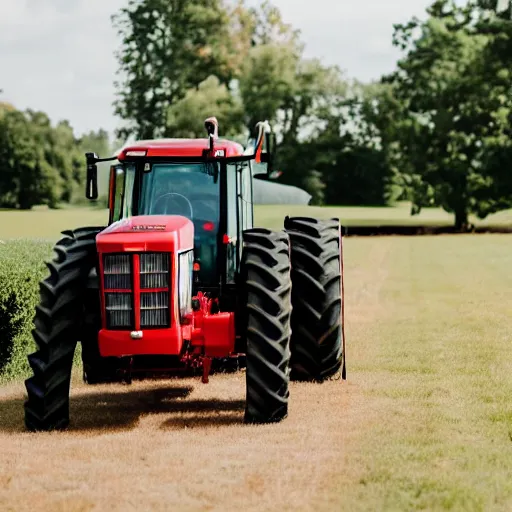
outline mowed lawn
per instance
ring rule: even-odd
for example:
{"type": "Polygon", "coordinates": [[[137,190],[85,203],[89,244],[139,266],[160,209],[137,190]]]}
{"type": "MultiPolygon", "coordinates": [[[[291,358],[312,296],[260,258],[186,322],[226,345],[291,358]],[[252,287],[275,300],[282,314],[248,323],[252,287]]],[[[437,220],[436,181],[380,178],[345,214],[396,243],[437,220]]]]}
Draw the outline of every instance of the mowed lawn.
{"type": "Polygon", "coordinates": [[[345,240],[346,321],[348,381],[291,385],[290,415],[282,424],[252,428],[243,425],[244,376],[213,376],[208,386],[191,379],[86,388],[75,375],[71,405],[72,425],[69,432],[36,435],[23,433],[23,386],[15,383],[0,390],[0,510],[348,510],[419,510],[512,511],[512,235],[459,235],[411,237],[351,238],[345,240]]]}
{"type": "MultiPolygon", "coordinates": [[[[284,216],[307,216],[321,218],[339,218],[342,224],[348,226],[394,226],[398,225],[453,226],[453,216],[437,208],[426,208],[417,216],[410,216],[410,204],[401,203],[393,207],[308,207],[293,205],[255,205],[255,225],[272,229],[283,229],[284,216]]],[[[31,238],[58,239],[61,231],[86,226],[100,226],[108,224],[108,210],[70,207],[60,210],[49,210],[45,208],[36,208],[32,211],[20,211],[0,210],[0,240],[15,238],[31,238]]],[[[504,225],[512,226],[512,209],[488,217],[483,221],[471,218],[472,222],[479,226],[504,225]]]]}

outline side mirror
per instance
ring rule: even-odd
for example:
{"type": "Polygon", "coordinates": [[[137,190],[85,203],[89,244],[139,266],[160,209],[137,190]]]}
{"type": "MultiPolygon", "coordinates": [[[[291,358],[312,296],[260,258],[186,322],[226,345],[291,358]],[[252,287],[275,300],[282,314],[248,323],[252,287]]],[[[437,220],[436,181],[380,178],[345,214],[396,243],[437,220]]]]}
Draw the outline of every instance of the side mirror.
{"type": "Polygon", "coordinates": [[[273,170],[275,156],[276,142],[276,136],[267,120],[264,122],[260,122],[256,125],[257,135],[255,141],[254,150],[255,160],[257,164],[264,163],[266,164],[266,174],[269,179],[276,179],[271,177],[273,170]]]}
{"type": "Polygon", "coordinates": [[[86,175],[86,198],[92,200],[96,200],[98,197],[97,167],[96,163],[98,156],[94,153],[86,153],[87,168],[86,175]]]}
{"type": "Polygon", "coordinates": [[[273,172],[273,167],[275,154],[276,142],[276,135],[272,131],[265,133],[265,148],[261,155],[261,161],[267,164],[267,171],[269,175],[273,172]]]}

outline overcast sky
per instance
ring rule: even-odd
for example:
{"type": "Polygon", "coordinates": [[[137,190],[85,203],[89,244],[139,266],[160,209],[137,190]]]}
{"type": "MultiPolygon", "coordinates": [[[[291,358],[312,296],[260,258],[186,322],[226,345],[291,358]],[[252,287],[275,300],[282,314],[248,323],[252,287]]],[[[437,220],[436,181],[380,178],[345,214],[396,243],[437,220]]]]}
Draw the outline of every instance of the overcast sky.
{"type": "MultiPolygon", "coordinates": [[[[113,114],[114,89],[113,84],[117,64],[114,55],[119,43],[117,36],[111,25],[110,16],[125,4],[128,0],[0,0],[0,89],[4,89],[0,100],[10,102],[20,109],[31,108],[47,112],[54,121],[65,119],[70,121],[77,134],[100,127],[112,132],[119,124],[113,114]]],[[[391,45],[393,23],[405,22],[414,15],[423,17],[430,0],[316,0],[305,2],[298,0],[273,0],[280,9],[285,20],[301,30],[307,56],[319,57],[327,64],[337,64],[351,77],[367,81],[392,70],[399,54],[391,45]]],[[[258,4],[258,0],[250,0],[251,5],[258,4]]]]}

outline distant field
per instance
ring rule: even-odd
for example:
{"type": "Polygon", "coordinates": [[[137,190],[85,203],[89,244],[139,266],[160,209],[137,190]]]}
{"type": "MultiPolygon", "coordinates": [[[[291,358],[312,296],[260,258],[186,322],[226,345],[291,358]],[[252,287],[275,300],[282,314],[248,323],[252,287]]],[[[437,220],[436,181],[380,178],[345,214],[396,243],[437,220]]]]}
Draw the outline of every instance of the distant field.
{"type": "MultiPolygon", "coordinates": [[[[338,217],[342,224],[349,226],[377,226],[410,225],[449,226],[453,224],[453,216],[439,209],[424,209],[420,215],[412,217],[410,213],[410,208],[408,204],[401,204],[395,207],[383,208],[373,207],[315,207],[293,206],[256,206],[255,211],[255,222],[258,226],[267,227],[271,229],[280,229],[283,225],[283,220],[286,215],[295,216],[311,216],[321,218],[338,217]]],[[[67,208],[59,210],[36,209],[32,211],[23,212],[17,211],[0,211],[0,239],[17,238],[34,238],[57,239],[62,230],[75,228],[80,226],[105,225],[108,220],[108,214],[106,210],[102,210],[86,208],[67,208]]],[[[512,209],[492,216],[482,222],[471,219],[477,225],[512,225],[512,209]]]]}
{"type": "MultiPolygon", "coordinates": [[[[320,218],[339,218],[342,224],[348,226],[441,226],[452,226],[454,222],[454,216],[438,208],[429,208],[423,209],[420,215],[410,216],[410,204],[402,203],[392,207],[320,207],[288,206],[284,207],[264,206],[257,206],[255,210],[256,222],[263,226],[275,229],[282,227],[282,219],[285,215],[296,216],[310,216],[320,218]]],[[[472,217],[471,221],[478,226],[501,225],[512,225],[512,209],[488,217],[483,222],[472,217]]]]}
{"type": "Polygon", "coordinates": [[[348,382],[336,381],[322,385],[292,384],[290,415],[282,424],[248,428],[242,424],[245,394],[244,375],[213,376],[208,386],[193,379],[85,387],[76,373],[72,388],[70,432],[36,435],[23,434],[24,387],[19,382],[0,388],[0,504],[6,510],[59,510],[237,510],[252,511],[281,510],[410,510],[512,511],[512,300],[512,237],[508,235],[463,235],[435,237],[348,238],[345,243],[346,311],[348,382]]]}

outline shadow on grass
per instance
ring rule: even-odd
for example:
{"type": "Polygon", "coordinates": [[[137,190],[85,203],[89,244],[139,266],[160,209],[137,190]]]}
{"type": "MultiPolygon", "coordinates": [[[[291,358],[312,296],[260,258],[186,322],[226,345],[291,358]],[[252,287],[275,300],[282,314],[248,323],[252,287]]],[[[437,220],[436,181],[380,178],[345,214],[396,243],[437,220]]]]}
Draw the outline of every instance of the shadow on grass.
{"type": "MultiPolygon", "coordinates": [[[[103,433],[107,430],[133,429],[142,416],[148,414],[176,413],[176,418],[167,419],[160,428],[165,429],[178,429],[188,427],[202,427],[238,424],[243,423],[243,410],[246,402],[242,400],[187,400],[193,387],[167,387],[148,390],[129,390],[125,392],[96,392],[70,397],[70,426],[65,430],[69,432],[92,431],[103,433]],[[186,413],[188,417],[184,418],[179,415],[186,413]]],[[[27,398],[18,396],[0,399],[0,432],[13,433],[25,432],[24,419],[24,403],[27,398]]]]}
{"type": "MultiPolygon", "coordinates": [[[[226,414],[218,413],[223,409],[219,406],[227,404],[225,401],[208,401],[209,407],[201,410],[202,412],[206,411],[210,414],[200,416],[196,415],[184,416],[168,419],[159,427],[164,430],[199,429],[236,425],[244,425],[242,410],[243,412],[246,402],[240,402],[240,407],[235,408],[241,412],[234,414],[235,413],[226,414]]],[[[233,404],[239,404],[235,400],[233,404]]]]}

